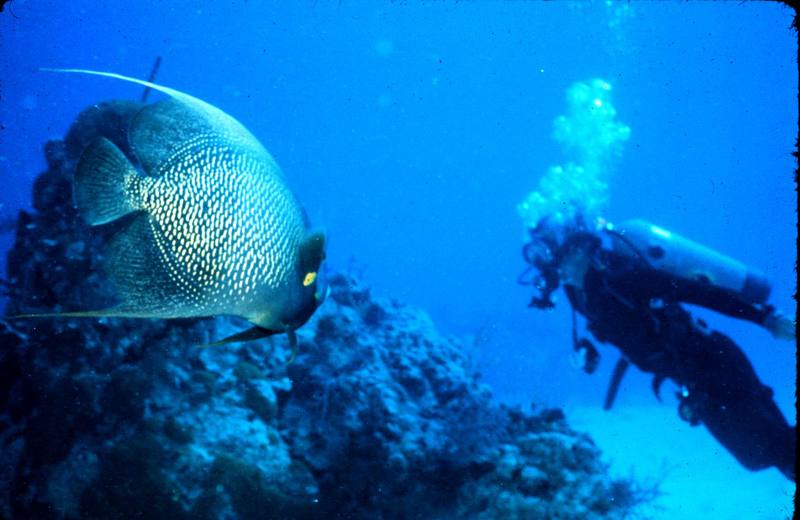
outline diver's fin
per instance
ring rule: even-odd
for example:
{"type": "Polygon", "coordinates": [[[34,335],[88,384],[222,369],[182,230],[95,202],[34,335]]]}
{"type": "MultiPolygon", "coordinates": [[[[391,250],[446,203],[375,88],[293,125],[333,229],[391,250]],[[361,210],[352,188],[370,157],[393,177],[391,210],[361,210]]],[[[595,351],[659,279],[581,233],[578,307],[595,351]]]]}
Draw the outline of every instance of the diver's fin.
{"type": "Polygon", "coordinates": [[[201,345],[197,346],[203,348],[215,347],[233,343],[255,340],[271,336],[280,332],[256,326],[232,335],[218,341],[201,345]]]}
{"type": "Polygon", "coordinates": [[[661,402],[662,400],[660,396],[660,388],[663,383],[666,379],[666,377],[660,374],[656,374],[653,378],[652,383],[652,388],[655,395],[658,401],[661,402]]]}
{"type": "Polygon", "coordinates": [[[603,408],[607,411],[611,409],[615,400],[621,382],[630,364],[626,359],[621,357],[617,362],[614,368],[605,399],[603,408]]]}
{"type": "Polygon", "coordinates": [[[102,137],[93,141],[83,152],[76,168],[73,186],[74,203],[82,217],[91,225],[100,225],[116,220],[138,209],[130,192],[131,180],[139,177],[139,173],[119,148],[106,138],[102,137]]]}

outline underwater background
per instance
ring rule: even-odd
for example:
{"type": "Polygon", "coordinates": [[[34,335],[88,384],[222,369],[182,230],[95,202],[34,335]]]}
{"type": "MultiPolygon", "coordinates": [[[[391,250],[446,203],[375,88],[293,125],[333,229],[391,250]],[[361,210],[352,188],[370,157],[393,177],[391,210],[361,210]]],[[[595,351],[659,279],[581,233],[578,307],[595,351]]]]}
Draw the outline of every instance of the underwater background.
{"type": "MultiPolygon", "coordinates": [[[[461,337],[471,363],[498,402],[563,408],[570,426],[593,437],[614,474],[661,481],[661,495],[646,515],[658,518],[789,518],[795,486],[774,469],[754,473],[742,468],[702,427],[692,428],[677,417],[673,386],[664,386],[662,404],[652,395],[649,378],[630,370],[613,410],[604,413],[601,401],[618,351],[604,346],[601,368],[591,377],[572,367],[569,308],[562,293],[555,312],[528,310],[529,288],[516,283],[525,266],[520,252],[525,234],[516,208],[550,167],[571,160],[553,138],[553,121],[567,110],[567,89],[576,82],[601,78],[609,83],[617,120],[631,128],[620,157],[609,168],[609,221],[643,218],[701,242],[765,272],[773,283],[772,304],[795,316],[797,213],[794,152],[797,129],[797,48],[792,9],[778,3],[356,2],[163,2],[158,4],[12,1],[0,12],[0,170],[3,255],[12,247],[18,210],[30,209],[33,178],[47,167],[41,148],[47,140],[63,137],[81,109],[106,99],[139,99],[141,88],[113,80],[41,72],[39,67],[80,67],[146,78],[156,56],[163,58],[156,82],[204,99],[234,116],[256,135],[278,161],[314,224],[324,225],[329,236],[328,266],[359,276],[375,293],[426,309],[439,332],[461,337]]],[[[712,326],[732,336],[741,345],[791,424],[795,424],[796,349],[754,326],[698,310],[712,326]]]]}

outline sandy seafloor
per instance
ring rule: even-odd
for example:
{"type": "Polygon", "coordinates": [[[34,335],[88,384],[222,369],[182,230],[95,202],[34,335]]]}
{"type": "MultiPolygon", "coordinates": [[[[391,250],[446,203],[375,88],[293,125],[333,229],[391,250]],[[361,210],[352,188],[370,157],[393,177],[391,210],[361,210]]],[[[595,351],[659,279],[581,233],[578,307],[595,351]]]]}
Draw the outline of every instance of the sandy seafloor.
{"type": "Polygon", "coordinates": [[[743,468],[701,427],[693,428],[677,418],[673,407],[665,403],[661,405],[625,406],[606,412],[599,407],[578,407],[565,410],[575,428],[589,431],[611,464],[612,470],[617,475],[632,475],[645,480],[661,479],[660,489],[662,493],[651,506],[643,508],[642,513],[655,518],[698,518],[770,520],[792,518],[795,485],[774,468],[754,474],[743,468]]]}

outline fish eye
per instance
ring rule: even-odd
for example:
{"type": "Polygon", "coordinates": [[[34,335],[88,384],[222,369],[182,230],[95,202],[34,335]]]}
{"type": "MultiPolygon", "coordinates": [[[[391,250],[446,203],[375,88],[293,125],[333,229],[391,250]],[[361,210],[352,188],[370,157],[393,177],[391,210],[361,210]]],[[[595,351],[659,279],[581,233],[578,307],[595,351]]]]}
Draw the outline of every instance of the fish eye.
{"type": "Polygon", "coordinates": [[[317,277],[317,272],[310,272],[305,275],[305,276],[303,280],[303,287],[307,287],[314,283],[317,277]]]}

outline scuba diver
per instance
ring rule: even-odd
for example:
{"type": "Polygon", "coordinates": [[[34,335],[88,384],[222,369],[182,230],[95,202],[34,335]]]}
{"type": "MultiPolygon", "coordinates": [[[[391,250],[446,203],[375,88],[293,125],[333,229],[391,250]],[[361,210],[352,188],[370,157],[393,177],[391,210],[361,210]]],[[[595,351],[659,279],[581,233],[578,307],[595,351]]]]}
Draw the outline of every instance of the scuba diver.
{"type": "Polygon", "coordinates": [[[691,315],[681,304],[694,304],[765,327],[777,338],[794,339],[796,325],[767,302],[771,287],[764,275],[710,249],[639,219],[616,227],[600,219],[593,225],[578,217],[565,220],[545,216],[530,231],[530,240],[522,250],[529,267],[520,278],[520,283],[533,285],[538,289],[529,306],[541,309],[554,308],[552,293],[562,284],[573,311],[573,347],[584,371],[591,374],[599,363],[599,353],[590,340],[578,336],[575,312],[585,317],[588,329],[598,341],[615,345],[623,354],[614,369],[604,407],[610,410],[622,379],[630,364],[653,375],[652,389],[660,402],[659,388],[667,378],[678,384],[679,416],[694,426],[702,424],[746,469],[758,470],[774,466],[794,482],[796,426],[790,426],[773,399],[773,390],[760,381],[746,355],[734,341],[691,315]]]}

